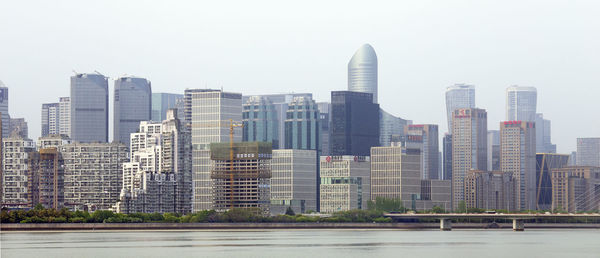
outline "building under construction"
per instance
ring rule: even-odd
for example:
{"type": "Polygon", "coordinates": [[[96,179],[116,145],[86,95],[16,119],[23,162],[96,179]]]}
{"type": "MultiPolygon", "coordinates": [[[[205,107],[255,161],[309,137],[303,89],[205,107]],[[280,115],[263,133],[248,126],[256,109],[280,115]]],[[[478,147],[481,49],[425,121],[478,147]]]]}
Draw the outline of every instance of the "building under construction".
{"type": "Polygon", "coordinates": [[[213,206],[216,211],[224,211],[234,208],[259,208],[265,214],[269,212],[272,145],[266,142],[241,142],[239,143],[211,143],[210,147],[212,164],[211,171],[211,178],[213,181],[213,206]]]}

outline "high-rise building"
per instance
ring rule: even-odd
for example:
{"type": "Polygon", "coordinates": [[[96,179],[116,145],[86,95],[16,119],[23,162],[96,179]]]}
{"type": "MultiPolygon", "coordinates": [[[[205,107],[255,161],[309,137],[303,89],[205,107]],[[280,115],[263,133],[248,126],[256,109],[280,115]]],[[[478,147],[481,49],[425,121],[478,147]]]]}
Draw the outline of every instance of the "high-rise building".
{"type": "Polygon", "coordinates": [[[567,211],[572,213],[586,211],[596,211],[600,209],[600,167],[578,166],[570,166],[551,170],[552,188],[552,210],[567,211]]]}
{"type": "Polygon", "coordinates": [[[500,123],[500,140],[501,144],[500,151],[500,167],[502,172],[511,172],[516,183],[515,204],[516,209],[521,210],[532,210],[536,209],[536,165],[535,122],[515,121],[506,121],[500,123]]]}
{"type": "Polygon", "coordinates": [[[448,132],[452,132],[452,125],[453,113],[456,109],[463,108],[475,108],[475,88],[473,85],[459,84],[452,85],[454,86],[447,87],[445,95],[446,99],[447,116],[448,128],[448,132]]]}
{"type": "Polygon", "coordinates": [[[166,114],[168,109],[176,108],[178,98],[179,99],[183,99],[183,94],[163,93],[152,93],[152,97],[151,101],[152,105],[151,114],[151,121],[161,121],[166,120],[166,114]]]}
{"type": "Polygon", "coordinates": [[[295,97],[289,105],[287,111],[285,122],[285,149],[311,149],[320,151],[321,144],[320,139],[320,119],[319,110],[316,103],[312,98],[300,97],[295,97]]]}
{"type": "Polygon", "coordinates": [[[569,155],[569,160],[568,165],[571,166],[576,166],[577,162],[577,153],[576,151],[572,151],[569,155]]]}
{"type": "Polygon", "coordinates": [[[562,168],[568,166],[569,155],[565,154],[541,153],[536,153],[536,210],[550,210],[552,205],[552,188],[551,173],[552,169],[562,168]]]}
{"type": "Polygon", "coordinates": [[[50,148],[45,148],[29,153],[28,165],[28,175],[30,178],[30,191],[32,202],[32,206],[39,204],[46,208],[61,209],[64,205],[64,163],[61,155],[54,146],[50,148]]]}
{"type": "Polygon", "coordinates": [[[261,96],[251,96],[243,105],[243,141],[248,142],[271,142],[274,149],[279,149],[279,139],[280,141],[278,126],[279,124],[277,111],[268,98],[261,96]]]}
{"type": "Polygon", "coordinates": [[[270,187],[271,201],[271,206],[270,210],[271,214],[284,214],[289,206],[296,214],[317,210],[317,150],[282,149],[280,150],[273,150],[271,165],[271,172],[272,174],[270,187]]]}
{"type": "Polygon", "coordinates": [[[71,104],[71,137],[73,141],[85,143],[94,142],[108,142],[108,84],[107,77],[100,74],[77,74],[71,77],[71,94],[70,98],[71,104]]]}
{"type": "Polygon", "coordinates": [[[28,125],[24,118],[10,118],[9,121],[9,135],[13,136],[14,135],[20,136],[20,137],[24,138],[28,138],[28,125]]]}
{"type": "Polygon", "coordinates": [[[516,210],[514,196],[516,185],[515,180],[513,180],[512,173],[508,172],[496,171],[491,172],[478,170],[470,170],[465,177],[465,198],[466,208],[476,208],[490,210],[503,210],[512,211],[516,210]]]}
{"type": "Polygon", "coordinates": [[[122,186],[123,175],[122,168],[123,164],[128,160],[128,154],[127,147],[120,143],[74,143],[60,146],[58,151],[62,154],[64,161],[64,199],[66,207],[72,210],[87,210],[91,211],[100,210],[108,210],[117,202],[122,186]]]}
{"type": "Polygon", "coordinates": [[[317,103],[319,110],[320,120],[319,118],[321,137],[321,155],[327,156],[331,154],[330,149],[330,135],[331,113],[331,103],[327,102],[321,102],[317,103]]]}
{"type": "Polygon", "coordinates": [[[210,176],[213,180],[213,206],[216,211],[224,211],[235,208],[257,208],[261,210],[263,214],[269,214],[270,198],[270,188],[272,147],[271,143],[261,142],[244,142],[240,143],[233,143],[233,154],[234,160],[231,159],[231,147],[229,143],[210,143],[210,156],[213,163],[210,176]]]}
{"type": "Polygon", "coordinates": [[[114,81],[114,110],[113,135],[114,141],[118,141],[124,143],[127,147],[129,144],[129,138],[131,133],[135,133],[139,127],[140,122],[151,120],[152,96],[151,83],[147,79],[132,77],[120,77],[114,81]]]}
{"type": "Polygon", "coordinates": [[[50,135],[59,134],[60,132],[60,112],[59,103],[48,103],[42,104],[41,125],[41,135],[42,137],[50,135]]]}
{"type": "Polygon", "coordinates": [[[500,171],[500,130],[488,130],[487,160],[487,171],[500,171]]]}
{"type": "Polygon", "coordinates": [[[600,167],[600,136],[595,138],[577,138],[577,149],[576,162],[577,166],[589,166],[600,167]]]}
{"type": "Polygon", "coordinates": [[[373,98],[373,103],[378,103],[378,65],[377,56],[372,46],[368,44],[364,44],[357,50],[351,59],[348,64],[348,91],[368,93],[372,94],[373,98]]]}
{"type": "Polygon", "coordinates": [[[379,146],[379,105],[373,102],[371,93],[365,93],[346,91],[331,91],[332,106],[331,115],[332,119],[331,126],[331,146],[330,150],[332,155],[346,155],[367,156],[371,153],[369,148],[379,146]]]}
{"type": "Polygon", "coordinates": [[[551,137],[551,121],[543,118],[543,114],[539,113],[535,116],[536,130],[536,153],[556,153],[556,145],[552,144],[551,137]]]}
{"type": "Polygon", "coordinates": [[[320,211],[323,213],[329,213],[359,209],[368,209],[367,204],[370,199],[370,160],[369,156],[320,156],[320,176],[321,180],[320,189],[320,211]]]}
{"type": "Polygon", "coordinates": [[[462,201],[466,201],[464,195],[465,177],[468,171],[473,170],[486,170],[487,166],[487,113],[484,109],[470,108],[461,108],[454,110],[452,121],[453,128],[452,131],[452,183],[453,209],[457,209],[462,201]]]}
{"type": "Polygon", "coordinates": [[[59,134],[65,135],[69,137],[70,137],[71,133],[71,106],[70,97],[60,97],[59,100],[59,134]]]}
{"type": "Polygon", "coordinates": [[[9,99],[8,89],[1,80],[0,83],[0,114],[2,122],[2,128],[1,134],[2,132],[2,138],[5,138],[9,137],[9,126],[10,122],[9,107],[8,103],[9,99]]]}
{"type": "Polygon", "coordinates": [[[404,136],[406,126],[412,124],[412,120],[406,120],[399,117],[394,116],[388,113],[381,108],[379,112],[380,122],[379,120],[380,128],[380,146],[391,146],[391,143],[395,141],[394,139],[401,138],[403,139],[405,135],[404,136]]]}
{"type": "Polygon", "coordinates": [[[418,125],[409,125],[405,128],[406,142],[406,147],[409,148],[416,147],[421,150],[421,170],[420,174],[422,179],[440,179],[438,170],[439,164],[439,145],[438,126],[431,124],[420,124],[418,125]]]}
{"type": "Polygon", "coordinates": [[[522,121],[535,122],[536,118],[537,92],[536,88],[534,87],[511,86],[506,89],[506,121],[522,121]]]}
{"type": "Polygon", "coordinates": [[[2,166],[3,175],[2,184],[3,191],[2,205],[3,207],[25,209],[33,207],[32,202],[30,184],[29,182],[31,177],[27,166],[31,153],[35,151],[35,145],[33,141],[29,139],[21,137],[17,135],[12,136],[7,138],[3,138],[2,145],[2,166]]]}
{"type": "Polygon", "coordinates": [[[443,175],[442,179],[445,180],[452,180],[452,166],[453,168],[452,159],[452,135],[448,133],[446,133],[443,138],[443,175]]]}
{"type": "MultiPolygon", "coordinates": [[[[210,143],[229,142],[230,120],[234,123],[242,123],[242,95],[238,93],[232,93],[211,89],[185,89],[185,109],[186,123],[191,129],[191,139],[193,154],[192,164],[193,188],[193,211],[208,210],[213,209],[213,182],[211,178],[211,170],[210,147],[210,143]]],[[[242,140],[242,131],[240,127],[235,127],[233,136],[234,142],[238,142],[242,140]]]]}

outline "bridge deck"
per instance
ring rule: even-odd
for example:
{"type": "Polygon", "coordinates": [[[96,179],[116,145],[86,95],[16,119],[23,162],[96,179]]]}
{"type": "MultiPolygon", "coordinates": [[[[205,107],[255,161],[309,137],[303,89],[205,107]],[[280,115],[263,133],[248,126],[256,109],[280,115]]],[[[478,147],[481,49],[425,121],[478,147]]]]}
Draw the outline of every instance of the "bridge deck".
{"type": "Polygon", "coordinates": [[[440,219],[444,218],[451,219],[458,219],[481,218],[486,218],[509,219],[542,219],[575,218],[600,219],[600,214],[594,213],[596,214],[504,214],[500,213],[494,214],[470,214],[458,213],[436,214],[408,214],[388,213],[383,214],[386,217],[395,218],[418,219],[416,218],[427,219],[440,219]]]}

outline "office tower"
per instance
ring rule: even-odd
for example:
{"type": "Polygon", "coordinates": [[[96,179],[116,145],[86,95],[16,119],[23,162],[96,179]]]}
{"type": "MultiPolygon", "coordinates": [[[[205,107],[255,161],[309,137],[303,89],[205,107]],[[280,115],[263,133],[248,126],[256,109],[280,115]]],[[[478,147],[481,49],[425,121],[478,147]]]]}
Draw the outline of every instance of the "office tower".
{"type": "Polygon", "coordinates": [[[500,171],[500,130],[488,130],[487,149],[487,171],[500,171]]]}
{"type": "MultiPolygon", "coordinates": [[[[242,98],[241,94],[224,92],[220,90],[204,89],[185,89],[185,108],[186,122],[191,130],[191,139],[193,152],[192,169],[194,195],[193,198],[193,212],[213,209],[213,183],[211,177],[210,143],[229,142],[230,121],[238,124],[242,122],[242,98]]],[[[238,142],[242,140],[242,131],[240,127],[235,127],[233,136],[234,142],[238,142]]]]}
{"type": "Polygon", "coordinates": [[[287,111],[285,122],[285,149],[308,149],[317,150],[320,152],[321,143],[320,142],[320,119],[319,110],[316,103],[312,98],[300,97],[295,97],[289,105],[287,111]]]}
{"type": "Polygon", "coordinates": [[[210,143],[211,159],[213,163],[210,175],[213,180],[213,206],[216,211],[224,211],[235,208],[258,208],[264,214],[269,214],[270,196],[271,163],[272,155],[272,144],[264,142],[244,142],[233,144],[233,154],[234,160],[231,159],[231,148],[230,143],[210,143]]]}
{"type": "Polygon", "coordinates": [[[64,161],[64,195],[65,207],[74,210],[87,210],[91,212],[98,210],[105,210],[109,209],[117,202],[122,186],[123,175],[122,170],[123,163],[127,162],[128,158],[127,147],[121,143],[73,143],[60,146],[58,151],[62,154],[64,161]]]}
{"type": "Polygon", "coordinates": [[[151,98],[152,107],[151,110],[151,121],[161,121],[166,120],[166,114],[168,109],[177,108],[177,100],[184,98],[183,94],[163,93],[152,93],[151,98]]]}
{"type": "Polygon", "coordinates": [[[108,84],[107,77],[100,74],[77,74],[71,77],[71,94],[70,98],[71,104],[71,140],[78,142],[108,142],[108,84]]]}
{"type": "Polygon", "coordinates": [[[439,147],[438,126],[431,124],[421,124],[417,125],[409,125],[405,128],[406,142],[406,148],[418,147],[421,151],[421,179],[439,179],[438,171],[439,163],[439,147]]]}
{"type": "Polygon", "coordinates": [[[551,121],[543,118],[543,114],[539,113],[535,116],[536,130],[536,153],[556,153],[556,145],[552,144],[551,137],[551,121]]]}
{"type": "Polygon", "coordinates": [[[369,148],[379,146],[379,105],[373,102],[371,93],[365,93],[346,91],[331,91],[332,106],[331,115],[332,119],[331,126],[331,146],[330,150],[332,155],[346,155],[367,156],[371,153],[369,148]]]}
{"type": "Polygon", "coordinates": [[[10,118],[9,121],[9,135],[12,135],[10,136],[16,135],[22,138],[28,138],[28,127],[27,123],[24,118],[10,118]]]}
{"type": "Polygon", "coordinates": [[[380,146],[391,146],[391,143],[395,141],[394,138],[404,138],[405,127],[413,123],[411,120],[406,120],[399,117],[394,116],[381,109],[379,111],[380,122],[379,120],[380,128],[380,146]]]}
{"type": "Polygon", "coordinates": [[[69,137],[70,137],[71,133],[71,108],[70,97],[60,97],[59,100],[59,134],[65,135],[69,137]]]}
{"type": "Polygon", "coordinates": [[[132,77],[122,77],[115,80],[114,85],[114,120],[113,124],[114,128],[113,135],[114,141],[118,141],[124,143],[127,147],[129,144],[129,138],[131,133],[135,133],[139,127],[140,122],[151,120],[152,96],[151,83],[147,79],[132,77]]]}
{"type": "Polygon", "coordinates": [[[522,121],[535,122],[536,118],[537,91],[535,87],[531,87],[511,86],[506,89],[506,121],[522,121]]]}
{"type": "Polygon", "coordinates": [[[570,166],[551,170],[552,188],[552,211],[566,211],[571,213],[587,211],[596,211],[600,209],[600,167],[578,166],[570,166]]]}
{"type": "Polygon", "coordinates": [[[471,85],[461,84],[456,84],[447,88],[445,93],[446,99],[447,117],[448,125],[448,132],[452,132],[452,124],[453,114],[454,110],[461,108],[475,108],[475,87],[471,85]]]}
{"type": "Polygon", "coordinates": [[[551,173],[552,169],[562,168],[568,166],[569,155],[563,154],[542,153],[538,153],[536,156],[536,207],[537,210],[550,210],[552,203],[552,188],[551,173]]]}
{"type": "Polygon", "coordinates": [[[452,160],[452,135],[448,133],[446,133],[443,138],[443,180],[452,180],[452,165],[453,167],[452,160]]]}
{"type": "Polygon", "coordinates": [[[61,155],[54,146],[50,148],[42,148],[38,151],[30,152],[27,165],[28,167],[28,176],[30,176],[30,192],[33,206],[40,204],[45,208],[61,209],[64,205],[64,162],[61,155]]]}
{"type": "Polygon", "coordinates": [[[452,126],[453,124],[452,135],[452,181],[453,209],[457,209],[462,201],[464,201],[464,188],[465,184],[464,179],[468,171],[473,170],[486,170],[487,166],[487,113],[484,109],[470,108],[460,108],[453,111],[452,126]]]}
{"type": "Polygon", "coordinates": [[[331,213],[359,209],[368,209],[367,204],[370,199],[370,160],[369,156],[320,156],[320,175],[321,181],[320,188],[320,211],[323,213],[331,213]]]}
{"type": "Polygon", "coordinates": [[[413,196],[420,193],[421,175],[421,151],[418,149],[409,149],[399,146],[393,146],[389,147],[373,147],[370,154],[371,162],[371,173],[370,182],[371,190],[371,200],[376,200],[377,198],[396,199],[400,199],[409,203],[413,196]]]}
{"type": "Polygon", "coordinates": [[[356,51],[348,64],[348,91],[368,93],[372,94],[373,98],[373,103],[378,103],[378,63],[376,54],[372,46],[368,44],[364,44],[356,51]]]}
{"type": "Polygon", "coordinates": [[[31,189],[29,188],[29,184],[30,177],[27,165],[31,152],[35,152],[35,145],[33,141],[29,139],[21,137],[17,135],[12,136],[7,138],[3,138],[2,147],[2,156],[3,174],[2,184],[3,191],[2,206],[5,207],[17,209],[27,209],[32,207],[31,189]]]}
{"type": "Polygon", "coordinates": [[[600,136],[595,138],[577,138],[577,149],[576,162],[577,166],[589,166],[600,167],[600,136]]]}
{"type": "Polygon", "coordinates": [[[271,179],[270,198],[271,202],[270,213],[276,215],[285,213],[288,206],[297,214],[304,213],[317,210],[317,150],[282,149],[280,150],[273,150],[272,154],[271,169],[272,176],[271,179]]]}
{"type": "Polygon", "coordinates": [[[515,211],[516,209],[514,199],[514,195],[516,187],[515,179],[514,181],[511,172],[493,171],[469,170],[465,178],[465,198],[466,208],[476,208],[490,210],[500,210],[515,211]]]}
{"type": "Polygon", "coordinates": [[[9,126],[10,122],[9,107],[8,103],[9,99],[8,93],[8,89],[1,80],[0,83],[0,114],[2,122],[2,138],[6,138],[9,137],[9,126]]]}
{"type": "Polygon", "coordinates": [[[570,155],[569,156],[569,160],[568,165],[571,166],[576,166],[577,164],[577,153],[576,151],[572,151],[570,155]]]}
{"type": "Polygon", "coordinates": [[[59,134],[60,132],[60,112],[59,103],[48,103],[42,104],[41,127],[41,135],[42,137],[50,135],[59,134]]]}
{"type": "Polygon", "coordinates": [[[513,178],[517,184],[517,190],[515,194],[515,205],[517,210],[534,210],[536,207],[536,174],[535,170],[536,166],[535,139],[535,123],[522,121],[507,121],[500,123],[500,133],[501,151],[500,166],[502,172],[509,172],[513,174],[513,178]]]}
{"type": "Polygon", "coordinates": [[[319,125],[320,123],[321,141],[321,155],[326,156],[331,155],[330,148],[330,134],[331,112],[331,103],[327,102],[321,102],[317,104],[320,114],[319,125]]]}
{"type": "Polygon", "coordinates": [[[243,122],[243,141],[248,142],[271,142],[274,149],[279,149],[279,132],[278,127],[279,123],[278,118],[277,111],[271,101],[265,97],[259,96],[251,96],[243,105],[243,116],[242,114],[243,122]]]}

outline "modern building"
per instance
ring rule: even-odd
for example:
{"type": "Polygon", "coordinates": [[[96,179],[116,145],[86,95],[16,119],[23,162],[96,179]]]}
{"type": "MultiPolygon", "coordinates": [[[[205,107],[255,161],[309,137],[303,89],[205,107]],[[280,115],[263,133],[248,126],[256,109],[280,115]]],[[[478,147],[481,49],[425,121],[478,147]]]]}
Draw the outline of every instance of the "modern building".
{"type": "Polygon", "coordinates": [[[552,170],[552,210],[567,211],[571,213],[587,211],[598,211],[600,208],[600,167],[578,166],[569,166],[552,170]]]}
{"type": "Polygon", "coordinates": [[[565,154],[543,153],[536,153],[536,210],[550,210],[552,206],[552,189],[551,170],[561,168],[568,166],[569,155],[565,154]]]}
{"type": "Polygon", "coordinates": [[[260,210],[262,214],[269,214],[270,198],[270,190],[272,147],[271,143],[261,142],[243,142],[241,143],[233,143],[233,161],[231,157],[231,147],[230,143],[211,143],[210,146],[212,164],[211,173],[211,179],[213,179],[213,206],[216,211],[224,211],[236,208],[255,208],[260,210]]]}
{"type": "Polygon", "coordinates": [[[589,166],[600,167],[600,136],[595,138],[577,138],[577,149],[576,162],[577,166],[589,166]]]}
{"type": "Polygon", "coordinates": [[[9,122],[10,117],[9,112],[9,101],[8,86],[7,88],[1,80],[0,82],[0,117],[2,121],[2,125],[3,125],[1,129],[2,138],[5,138],[9,137],[9,128],[10,120],[9,122]]]}
{"type": "Polygon", "coordinates": [[[373,98],[373,103],[378,103],[378,65],[377,56],[372,46],[368,44],[364,44],[354,54],[348,64],[348,91],[368,93],[372,94],[373,98]]]}
{"type": "Polygon", "coordinates": [[[285,149],[299,149],[316,150],[320,152],[321,143],[320,140],[320,116],[318,107],[316,103],[312,98],[300,97],[295,97],[289,105],[286,113],[285,126],[285,149]]]}
{"type": "Polygon", "coordinates": [[[453,113],[456,109],[463,108],[475,108],[475,88],[473,85],[459,84],[452,85],[454,86],[447,87],[445,95],[446,99],[447,116],[448,126],[448,132],[452,132],[452,125],[453,113]]]}
{"type": "Polygon", "coordinates": [[[506,121],[522,121],[535,122],[536,120],[537,91],[535,87],[524,87],[514,85],[516,86],[511,86],[506,89],[506,121]]]}
{"type": "Polygon", "coordinates": [[[71,133],[71,106],[70,97],[60,97],[59,100],[59,134],[65,135],[69,137],[70,137],[71,133]]]}
{"type": "Polygon", "coordinates": [[[514,195],[516,188],[516,183],[512,177],[512,172],[492,171],[470,170],[465,177],[465,198],[466,208],[476,208],[490,210],[497,210],[516,211],[514,195]]]}
{"type": "Polygon", "coordinates": [[[135,133],[139,127],[141,121],[146,121],[151,120],[152,96],[151,83],[147,79],[134,77],[120,77],[114,81],[114,110],[113,135],[114,141],[118,141],[129,147],[129,138],[131,133],[135,133]]]}
{"type": "Polygon", "coordinates": [[[577,164],[577,152],[575,151],[573,151],[570,153],[568,165],[571,166],[576,166],[577,164]]]}
{"type": "Polygon", "coordinates": [[[177,100],[184,98],[183,94],[163,93],[152,93],[152,97],[151,101],[152,105],[151,112],[151,121],[161,121],[166,120],[167,111],[168,109],[177,108],[177,100]]]}
{"type": "MultiPolygon", "coordinates": [[[[211,168],[210,143],[229,142],[230,123],[238,124],[242,124],[242,95],[239,93],[232,93],[211,89],[185,89],[185,114],[186,118],[185,122],[191,129],[192,156],[193,196],[193,212],[213,209],[213,181],[211,178],[211,168]]],[[[234,142],[240,142],[242,139],[242,129],[234,126],[233,137],[234,142]]]]}
{"type": "Polygon", "coordinates": [[[60,146],[59,151],[62,155],[64,160],[64,195],[65,207],[74,210],[87,210],[91,212],[97,210],[108,210],[117,202],[122,187],[123,173],[122,168],[124,163],[128,161],[128,151],[126,146],[120,143],[74,143],[60,146]]]}
{"type": "Polygon", "coordinates": [[[317,184],[316,180],[317,176],[317,150],[312,150],[283,149],[279,150],[273,150],[272,154],[271,169],[272,174],[270,188],[271,199],[270,214],[284,214],[289,206],[296,214],[304,213],[311,211],[317,211],[317,184]]]}
{"type": "Polygon", "coordinates": [[[274,149],[278,149],[280,140],[279,131],[279,125],[278,114],[276,108],[268,98],[261,96],[251,96],[243,105],[243,139],[244,142],[271,142],[274,149]]]}
{"type": "Polygon", "coordinates": [[[410,200],[417,199],[416,195],[420,194],[421,180],[421,149],[409,149],[399,146],[391,146],[389,147],[372,147],[370,155],[371,163],[370,184],[371,200],[376,200],[377,198],[396,199],[402,199],[406,207],[410,207],[410,200]]]}
{"type": "Polygon", "coordinates": [[[64,163],[61,155],[54,146],[50,148],[45,148],[29,153],[29,157],[27,165],[28,171],[28,175],[30,178],[29,185],[32,202],[32,206],[39,204],[46,208],[50,208],[59,209],[64,207],[64,163]]]}
{"type": "Polygon", "coordinates": [[[500,140],[501,144],[500,151],[500,167],[502,172],[511,172],[516,183],[515,204],[516,209],[521,210],[532,210],[536,209],[536,163],[535,122],[515,121],[506,121],[500,123],[500,140]]]}
{"type": "Polygon", "coordinates": [[[108,113],[109,109],[108,104],[108,78],[100,74],[77,74],[71,77],[70,102],[71,100],[71,140],[84,143],[99,142],[108,142],[108,113]]]}
{"type": "Polygon", "coordinates": [[[556,145],[552,144],[551,137],[551,121],[543,118],[543,114],[539,113],[535,117],[536,129],[536,153],[556,153],[556,145]]]}
{"type": "Polygon", "coordinates": [[[42,137],[56,134],[60,134],[60,110],[59,103],[46,103],[42,105],[41,124],[41,135],[42,137]]]}
{"type": "Polygon", "coordinates": [[[439,163],[439,145],[438,126],[431,124],[421,124],[417,125],[409,125],[405,127],[406,143],[406,148],[417,148],[421,150],[421,179],[441,179],[438,171],[439,163]]]}
{"type": "Polygon", "coordinates": [[[330,148],[330,135],[331,113],[331,103],[327,102],[321,102],[317,104],[319,111],[320,118],[319,120],[321,136],[321,155],[326,156],[331,155],[330,148]]]}
{"type": "Polygon", "coordinates": [[[331,115],[332,119],[331,126],[331,135],[330,139],[331,143],[330,151],[332,155],[338,156],[343,155],[366,156],[370,155],[370,148],[379,146],[379,135],[380,131],[379,124],[379,105],[372,102],[372,94],[359,92],[343,91],[331,91],[332,106],[331,115]]]}
{"type": "Polygon", "coordinates": [[[452,126],[452,185],[453,209],[457,209],[462,201],[466,201],[464,195],[465,177],[470,170],[485,170],[487,167],[487,113],[484,109],[470,108],[460,108],[453,111],[452,126]]]}
{"type": "Polygon", "coordinates": [[[28,125],[24,118],[10,118],[9,121],[9,135],[13,136],[15,135],[24,138],[28,138],[28,125]]]}
{"type": "Polygon", "coordinates": [[[33,203],[30,186],[31,185],[28,167],[28,163],[31,153],[35,151],[35,144],[32,140],[15,135],[7,138],[3,138],[2,145],[2,184],[3,191],[2,202],[2,206],[7,208],[22,209],[33,208],[33,203]]]}
{"type": "Polygon", "coordinates": [[[487,171],[500,171],[500,130],[488,130],[487,154],[487,171]]]}
{"type": "Polygon", "coordinates": [[[445,180],[452,180],[452,166],[453,168],[452,159],[452,135],[448,133],[446,133],[443,138],[443,175],[442,179],[445,180]]]}
{"type": "Polygon", "coordinates": [[[379,138],[380,142],[380,146],[386,147],[387,146],[391,146],[391,143],[397,141],[393,139],[399,138],[403,139],[404,137],[405,129],[408,125],[412,124],[412,120],[406,120],[399,117],[394,116],[388,113],[382,109],[380,109],[379,113],[380,121],[379,119],[380,129],[380,136],[379,138]]]}
{"type": "Polygon", "coordinates": [[[320,213],[331,213],[359,209],[368,209],[367,204],[370,199],[370,160],[369,156],[349,156],[320,156],[320,174],[321,180],[319,194],[320,192],[320,213]]]}

